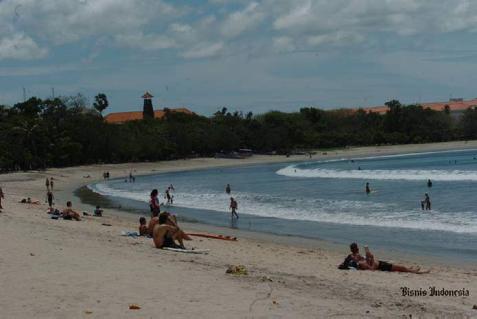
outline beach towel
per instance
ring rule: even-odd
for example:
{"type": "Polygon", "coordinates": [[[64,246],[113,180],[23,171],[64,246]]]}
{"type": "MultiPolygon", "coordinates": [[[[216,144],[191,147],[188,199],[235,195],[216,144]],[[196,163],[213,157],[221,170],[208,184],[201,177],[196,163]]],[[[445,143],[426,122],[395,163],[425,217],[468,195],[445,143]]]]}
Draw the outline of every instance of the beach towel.
{"type": "Polygon", "coordinates": [[[184,249],[178,248],[164,247],[161,249],[176,252],[186,253],[197,254],[209,254],[207,253],[211,250],[207,249],[184,249]]]}
{"type": "Polygon", "coordinates": [[[121,231],[121,236],[135,237],[134,238],[141,236],[140,235],[138,232],[134,231],[121,231]]]}

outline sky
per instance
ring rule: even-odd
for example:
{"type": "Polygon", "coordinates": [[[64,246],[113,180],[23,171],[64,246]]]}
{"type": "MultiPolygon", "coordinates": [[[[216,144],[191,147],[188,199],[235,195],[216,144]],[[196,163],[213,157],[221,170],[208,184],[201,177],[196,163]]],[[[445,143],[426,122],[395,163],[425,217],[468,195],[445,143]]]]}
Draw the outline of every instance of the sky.
{"type": "Polygon", "coordinates": [[[147,90],[154,95],[153,104],[155,108],[187,107],[196,113],[209,115],[224,107],[245,112],[262,113],[270,110],[295,111],[302,107],[338,108],[382,105],[391,98],[406,103],[442,101],[460,97],[468,99],[477,97],[477,0],[268,0],[258,1],[222,0],[0,0],[0,104],[10,105],[23,100],[23,87],[27,96],[50,97],[54,87],[55,96],[83,94],[92,103],[95,95],[100,92],[107,94],[110,104],[105,113],[142,110],[141,95],[147,90]]]}

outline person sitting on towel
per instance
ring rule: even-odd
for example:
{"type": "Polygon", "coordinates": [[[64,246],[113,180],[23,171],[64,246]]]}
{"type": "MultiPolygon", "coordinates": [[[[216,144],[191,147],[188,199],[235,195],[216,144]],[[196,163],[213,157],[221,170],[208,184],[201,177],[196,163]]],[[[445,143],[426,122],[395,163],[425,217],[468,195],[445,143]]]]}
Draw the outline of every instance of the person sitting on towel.
{"type": "Polygon", "coordinates": [[[172,248],[180,248],[185,249],[181,238],[180,233],[177,228],[168,224],[168,220],[169,218],[167,214],[160,214],[158,218],[158,223],[154,225],[153,234],[153,240],[156,247],[157,248],[171,247],[172,248]],[[175,241],[175,240],[179,241],[179,246],[175,241]]]}

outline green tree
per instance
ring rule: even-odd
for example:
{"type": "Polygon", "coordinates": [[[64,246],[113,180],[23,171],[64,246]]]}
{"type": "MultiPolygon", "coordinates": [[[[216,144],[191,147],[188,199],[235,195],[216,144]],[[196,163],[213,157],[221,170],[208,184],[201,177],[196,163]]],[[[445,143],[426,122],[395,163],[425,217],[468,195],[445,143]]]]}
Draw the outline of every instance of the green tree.
{"type": "Polygon", "coordinates": [[[109,103],[107,97],[104,93],[99,93],[99,94],[95,96],[95,102],[93,103],[93,107],[101,114],[109,105],[109,103]]]}

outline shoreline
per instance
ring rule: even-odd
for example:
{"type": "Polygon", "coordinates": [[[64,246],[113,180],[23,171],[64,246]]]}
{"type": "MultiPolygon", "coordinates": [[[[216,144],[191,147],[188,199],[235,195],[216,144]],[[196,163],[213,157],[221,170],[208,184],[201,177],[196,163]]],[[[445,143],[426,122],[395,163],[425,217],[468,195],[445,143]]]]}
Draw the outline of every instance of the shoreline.
{"type": "MultiPolygon", "coordinates": [[[[188,216],[181,220],[181,224],[186,228],[198,231],[218,232],[238,237],[245,236],[249,239],[258,239],[263,240],[264,236],[267,240],[306,248],[311,245],[326,246],[331,250],[337,250],[348,245],[341,241],[328,237],[323,238],[291,233],[276,232],[272,230],[240,228],[236,229],[226,225],[220,225],[216,223],[209,223],[198,220],[188,220],[192,217],[188,216]]],[[[449,143],[441,144],[418,145],[425,149],[415,152],[414,145],[404,149],[395,146],[389,147],[385,150],[377,148],[377,152],[366,152],[368,148],[336,150],[339,155],[318,156],[319,158],[332,160],[347,157],[352,153],[354,159],[373,158],[377,156],[399,156],[413,154],[421,154],[461,151],[474,149],[477,144],[471,143],[456,145],[452,148],[447,147],[449,143]],[[466,148],[462,146],[470,146],[466,148]]],[[[465,255],[460,258],[458,253],[453,254],[438,253],[434,254],[430,251],[416,249],[411,251],[394,244],[394,246],[375,248],[379,255],[389,259],[410,260],[418,260],[425,263],[435,265],[459,265],[474,266],[473,257],[465,255]]],[[[122,202],[115,202],[112,198],[113,204],[110,208],[116,209],[131,215],[132,219],[148,215],[146,204],[144,204],[144,209],[136,208],[137,204],[127,207],[121,207],[122,202]]],[[[80,196],[78,190],[74,193],[84,202],[88,202],[92,205],[98,202],[110,201],[108,196],[100,195],[87,187],[87,191],[82,191],[80,196]],[[93,193],[95,197],[103,198],[95,201],[87,200],[93,193]]],[[[372,231],[386,232],[387,227],[392,231],[396,231],[401,228],[370,225],[358,225],[329,223],[332,228],[352,228],[361,229],[368,228],[372,231]]],[[[267,163],[278,163],[274,158],[251,162],[246,161],[232,167],[263,165],[267,163]]],[[[302,155],[298,160],[293,157],[287,158],[283,156],[278,162],[283,163],[289,162],[294,163],[310,160],[302,155]]],[[[182,171],[191,171],[213,169],[220,166],[211,166],[192,169],[167,170],[167,172],[182,171]]],[[[415,229],[402,228],[403,231],[418,231],[415,229]]],[[[160,174],[160,172],[154,171],[146,175],[160,174]]],[[[175,211],[179,210],[179,219],[181,207],[173,207],[175,211]]],[[[275,218],[269,217],[258,217],[267,218],[273,223],[275,218]]],[[[126,176],[115,177],[120,180],[126,176]]],[[[230,165],[221,165],[222,168],[230,165]]],[[[86,189],[86,185],[81,187],[86,189]]],[[[253,218],[253,214],[248,217],[253,218]]],[[[315,158],[311,160],[319,160],[315,158]]]]}
{"type": "MultiPolygon", "coordinates": [[[[92,212],[92,206],[80,202],[73,194],[78,188],[101,180],[101,172],[110,170],[113,178],[128,175],[130,169],[137,175],[210,168],[285,162],[308,161],[308,156],[255,156],[251,160],[206,159],[179,160],[168,162],[95,165],[53,169],[42,172],[29,172],[0,175],[0,183],[5,193],[4,209],[0,216],[0,285],[12,288],[0,298],[0,305],[6,317],[25,318],[77,317],[98,318],[124,318],[206,316],[210,318],[279,317],[309,318],[338,316],[348,318],[364,317],[435,316],[457,315],[471,317],[477,314],[471,307],[477,303],[477,265],[440,263],[425,257],[421,259],[399,254],[393,262],[415,265],[417,260],[425,268],[433,267],[430,275],[422,275],[361,271],[340,271],[335,267],[345,258],[348,248],[328,242],[240,231],[236,242],[196,238],[187,246],[210,249],[209,255],[178,254],[155,249],[148,239],[119,236],[122,230],[137,230],[137,216],[108,208],[102,218],[87,216],[80,222],[49,219],[44,202],[44,180],[47,176],[55,178],[55,201],[61,209],[67,200],[73,200],[73,209],[92,212]],[[401,295],[401,287],[412,289],[426,289],[431,286],[453,290],[466,288],[471,292],[469,297],[412,298],[401,295]],[[225,270],[231,265],[244,264],[250,273],[246,276],[226,275],[225,270]],[[40,200],[40,205],[18,204],[19,199],[27,197],[40,200]],[[137,303],[143,308],[135,312],[128,309],[129,303],[137,303]]],[[[451,149],[477,148],[477,141],[417,145],[357,148],[327,151],[328,155],[313,156],[313,160],[364,155],[387,155],[420,151],[435,151],[451,149]]],[[[181,223],[184,229],[220,233],[230,229],[193,223],[181,223]]],[[[385,252],[376,251],[379,257],[385,252]]]]}

